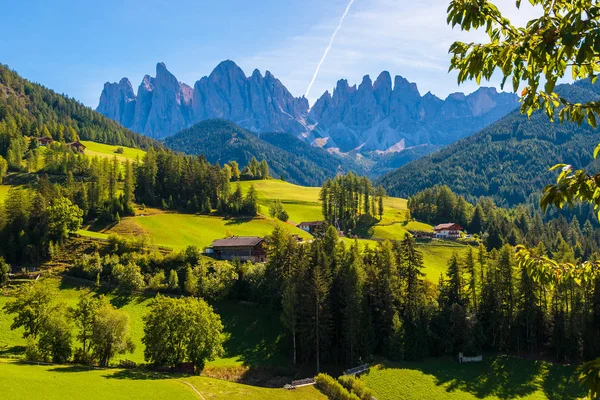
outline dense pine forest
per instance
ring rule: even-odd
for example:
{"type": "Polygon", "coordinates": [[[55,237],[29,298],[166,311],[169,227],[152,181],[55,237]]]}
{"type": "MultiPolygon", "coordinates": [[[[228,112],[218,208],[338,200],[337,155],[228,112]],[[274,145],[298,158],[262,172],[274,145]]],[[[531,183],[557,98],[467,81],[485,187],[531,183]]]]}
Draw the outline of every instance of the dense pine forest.
{"type": "Polygon", "coordinates": [[[158,146],[158,142],[123,128],[119,124],[76,101],[37,84],[24,79],[4,65],[0,64],[0,154],[5,155],[10,151],[16,159],[23,155],[27,149],[27,143],[23,142],[23,137],[51,137],[56,140],[70,142],[78,140],[89,140],[117,145],[146,148],[150,146],[158,146]]]}

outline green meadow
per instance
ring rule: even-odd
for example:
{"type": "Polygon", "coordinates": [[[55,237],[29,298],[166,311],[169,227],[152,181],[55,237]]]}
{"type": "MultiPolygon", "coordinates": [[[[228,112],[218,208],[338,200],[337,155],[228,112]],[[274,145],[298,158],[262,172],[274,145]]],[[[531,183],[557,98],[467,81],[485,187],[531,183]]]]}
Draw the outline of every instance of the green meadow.
{"type": "MultiPolygon", "coordinates": [[[[294,226],[303,221],[321,220],[323,218],[319,198],[320,188],[299,186],[279,180],[240,181],[243,192],[246,193],[251,184],[256,187],[261,216],[253,219],[236,218],[225,218],[214,215],[198,215],[156,211],[139,211],[137,216],[124,218],[117,225],[98,231],[80,230],[79,235],[104,239],[111,233],[133,236],[144,235],[155,245],[181,250],[188,246],[193,245],[203,248],[211,244],[213,240],[229,235],[248,236],[268,236],[277,224],[284,226],[292,233],[309,240],[312,236],[294,226]],[[279,199],[291,218],[285,223],[273,219],[268,216],[268,206],[274,199],[279,199]]],[[[375,247],[380,240],[400,240],[411,230],[428,231],[432,229],[431,225],[412,220],[406,221],[407,201],[400,198],[386,197],[384,201],[384,214],[380,220],[366,232],[361,232],[362,237],[358,240],[362,247],[366,246],[375,247]]],[[[445,272],[447,261],[455,251],[461,257],[467,252],[468,246],[452,242],[435,240],[431,242],[418,244],[424,258],[425,272],[430,280],[437,281],[441,273],[445,272]]],[[[355,241],[351,238],[342,238],[348,245],[355,241]]],[[[238,183],[232,183],[233,189],[238,183]]]]}
{"type": "Polygon", "coordinates": [[[4,201],[7,196],[9,191],[13,186],[9,185],[0,185],[0,204],[4,203],[4,201]]]}
{"type": "Polygon", "coordinates": [[[13,360],[0,359],[0,391],[3,399],[74,400],[135,400],[199,400],[235,400],[258,399],[272,400],[279,399],[286,400],[305,399],[309,400],[326,399],[314,387],[307,387],[290,391],[283,389],[273,389],[252,386],[200,376],[181,376],[167,375],[139,370],[105,369],[99,370],[89,370],[84,367],[55,365],[44,366],[21,364],[13,360]]]}
{"type": "MultiPolygon", "coordinates": [[[[230,367],[285,364],[286,360],[282,358],[282,345],[282,328],[277,314],[265,309],[251,305],[232,302],[221,302],[213,305],[216,311],[221,317],[223,323],[226,340],[224,345],[225,353],[223,357],[207,363],[207,367],[230,367]]],[[[96,294],[103,294],[117,307],[129,315],[132,339],[135,345],[135,351],[131,354],[117,356],[114,361],[125,359],[131,360],[137,363],[143,363],[144,359],[142,338],[143,334],[143,317],[154,296],[149,294],[143,294],[126,297],[120,296],[112,292],[101,289],[96,294]]],[[[23,329],[10,330],[13,316],[0,311],[0,356],[20,357],[24,355],[26,340],[22,337],[23,329]]],[[[66,276],[54,280],[59,290],[60,299],[70,306],[76,306],[80,295],[87,290],[87,282],[66,276]]],[[[0,310],[11,297],[0,292],[0,310]]]]}
{"type": "Polygon", "coordinates": [[[192,245],[202,248],[211,244],[213,240],[225,237],[229,235],[246,236],[265,236],[271,234],[276,225],[280,224],[288,228],[290,232],[306,239],[311,238],[309,234],[290,224],[283,223],[269,218],[237,219],[229,219],[217,216],[197,215],[173,213],[160,213],[152,215],[124,218],[122,222],[110,231],[125,235],[140,233],[147,235],[154,244],[180,250],[192,245]]]}
{"type": "Polygon", "coordinates": [[[92,157],[112,158],[116,156],[118,160],[123,162],[128,160],[133,161],[137,159],[141,161],[145,154],[145,151],[138,149],[122,146],[111,145],[88,141],[80,141],[86,146],[85,155],[92,157]],[[123,148],[123,153],[119,154],[115,152],[119,148],[123,148]]]}
{"type": "Polygon", "coordinates": [[[584,396],[585,392],[577,381],[577,374],[573,367],[536,360],[529,360],[508,356],[485,356],[482,363],[459,364],[449,358],[432,359],[420,362],[385,363],[377,365],[360,378],[373,390],[378,400],[394,400],[398,399],[415,400],[426,400],[449,399],[457,400],[482,399],[529,399],[533,400],[552,399],[573,399],[584,396]]]}

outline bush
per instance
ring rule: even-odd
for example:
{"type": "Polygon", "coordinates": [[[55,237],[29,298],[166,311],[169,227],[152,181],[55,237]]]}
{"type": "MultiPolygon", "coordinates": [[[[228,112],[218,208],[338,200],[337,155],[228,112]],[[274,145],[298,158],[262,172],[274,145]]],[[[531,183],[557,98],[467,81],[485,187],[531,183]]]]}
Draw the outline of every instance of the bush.
{"type": "Polygon", "coordinates": [[[42,356],[40,351],[34,339],[30,337],[27,341],[25,352],[25,359],[28,361],[36,362],[45,361],[42,356]]]}
{"type": "Polygon", "coordinates": [[[355,393],[351,393],[332,377],[326,374],[320,374],[315,377],[316,382],[316,386],[328,399],[333,400],[361,400],[355,393]]]}
{"type": "Polygon", "coordinates": [[[343,375],[338,378],[339,382],[343,387],[357,395],[361,400],[370,400],[373,398],[373,394],[372,390],[366,387],[363,381],[359,380],[355,376],[351,375],[343,375]]]}

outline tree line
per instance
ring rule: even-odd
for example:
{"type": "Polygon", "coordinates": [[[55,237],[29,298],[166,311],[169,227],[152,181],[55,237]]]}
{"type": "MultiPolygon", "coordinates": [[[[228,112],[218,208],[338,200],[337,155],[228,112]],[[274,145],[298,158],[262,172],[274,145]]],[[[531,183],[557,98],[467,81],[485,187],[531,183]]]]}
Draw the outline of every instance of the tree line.
{"type": "Polygon", "coordinates": [[[354,231],[362,226],[371,225],[376,217],[381,219],[384,212],[383,199],[386,194],[381,186],[375,188],[367,177],[360,177],[356,174],[351,172],[345,175],[340,175],[328,180],[323,183],[320,193],[320,199],[322,207],[322,211],[325,221],[342,231],[354,231]]]}
{"type": "Polygon", "coordinates": [[[187,156],[166,150],[150,148],[142,160],[121,162],[115,157],[111,159],[86,156],[72,151],[59,144],[55,144],[44,151],[44,166],[31,189],[10,189],[4,205],[0,205],[0,236],[3,240],[0,246],[0,256],[4,256],[9,263],[20,263],[35,264],[52,256],[71,232],[77,231],[84,221],[96,221],[100,223],[118,223],[122,217],[134,215],[134,202],[169,209],[209,214],[214,210],[224,216],[254,216],[258,213],[257,194],[253,186],[244,194],[239,184],[242,179],[265,179],[269,177],[269,169],[266,161],[258,162],[255,158],[240,171],[237,163],[232,162],[223,166],[209,164],[203,157],[187,156]],[[235,189],[231,189],[230,181],[239,181],[235,189]],[[69,210],[56,216],[62,209],[69,210]]]}
{"type": "Polygon", "coordinates": [[[436,186],[417,193],[409,198],[408,205],[412,217],[432,224],[448,222],[456,222],[470,233],[479,235],[487,250],[498,249],[507,244],[514,246],[521,244],[531,247],[537,247],[539,243],[543,243],[548,256],[566,244],[574,256],[574,260],[585,261],[594,259],[600,248],[600,232],[593,217],[580,220],[573,214],[569,221],[564,215],[560,214],[553,218],[545,217],[538,208],[521,205],[508,209],[496,205],[492,198],[482,197],[476,200],[475,205],[468,202],[461,196],[456,194],[447,186],[436,186]]]}
{"type": "MultiPolygon", "coordinates": [[[[446,354],[478,355],[483,351],[514,352],[521,354],[545,354],[559,361],[582,361],[600,356],[600,347],[597,342],[600,310],[600,279],[591,280],[580,285],[573,278],[558,285],[532,277],[526,267],[516,262],[514,248],[508,244],[488,252],[483,244],[474,250],[470,247],[464,256],[453,255],[448,264],[448,270],[435,284],[424,278],[423,260],[413,238],[408,235],[401,241],[380,243],[374,248],[360,249],[357,243],[348,247],[337,239],[336,231],[332,226],[323,238],[308,244],[299,244],[282,229],[276,229],[271,237],[268,261],[265,272],[267,285],[263,290],[265,300],[274,308],[279,310],[292,347],[291,358],[296,363],[314,363],[318,372],[323,363],[352,366],[377,354],[396,360],[414,360],[446,354]]],[[[574,260],[573,250],[564,240],[555,251],[549,251],[541,242],[535,251],[550,255],[557,260],[574,260]]]]}
{"type": "MultiPolygon", "coordinates": [[[[25,355],[28,360],[62,363],[72,360],[76,363],[107,367],[115,356],[134,352],[136,346],[132,341],[128,314],[112,305],[103,295],[97,296],[92,291],[85,291],[80,295],[77,305],[70,307],[63,301],[59,299],[58,290],[52,279],[44,279],[21,285],[13,299],[4,306],[4,312],[15,315],[10,329],[23,328],[23,337],[27,339],[25,355]],[[80,344],[77,348],[74,339],[80,344]]],[[[196,298],[171,298],[158,295],[151,303],[149,312],[144,315],[144,335],[142,339],[145,360],[159,367],[178,368],[187,361],[200,371],[207,360],[212,360],[223,353],[223,327],[220,318],[204,300],[196,298]]]]}

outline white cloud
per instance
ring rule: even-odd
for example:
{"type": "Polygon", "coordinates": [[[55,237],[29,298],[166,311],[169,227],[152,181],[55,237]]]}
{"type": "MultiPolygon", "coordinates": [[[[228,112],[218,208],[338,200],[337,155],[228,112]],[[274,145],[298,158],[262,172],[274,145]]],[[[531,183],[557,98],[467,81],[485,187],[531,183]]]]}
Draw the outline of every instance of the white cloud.
{"type": "MultiPolygon", "coordinates": [[[[393,75],[401,75],[417,84],[421,93],[430,91],[442,98],[455,91],[471,91],[477,89],[474,82],[458,86],[455,72],[448,73],[449,60],[448,49],[454,40],[471,41],[486,40],[483,32],[461,32],[459,28],[453,29],[446,24],[448,0],[370,0],[356,0],[324,63],[311,91],[311,105],[326,89],[331,91],[338,79],[347,78],[350,84],[360,83],[363,75],[370,74],[373,81],[381,71],[386,70],[393,75]]],[[[272,48],[240,60],[241,66],[247,71],[257,67],[263,70],[268,69],[283,82],[294,95],[301,97],[339,20],[333,15],[326,15],[308,31],[275,44],[272,48]]],[[[500,0],[497,5],[515,25],[522,25],[535,16],[536,11],[524,1],[521,10],[515,9],[514,0],[500,0]]],[[[337,15],[342,12],[348,2],[340,0],[337,15]]],[[[495,80],[488,85],[497,86],[499,81],[495,80]]]]}

